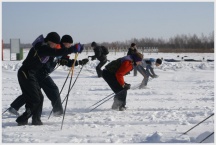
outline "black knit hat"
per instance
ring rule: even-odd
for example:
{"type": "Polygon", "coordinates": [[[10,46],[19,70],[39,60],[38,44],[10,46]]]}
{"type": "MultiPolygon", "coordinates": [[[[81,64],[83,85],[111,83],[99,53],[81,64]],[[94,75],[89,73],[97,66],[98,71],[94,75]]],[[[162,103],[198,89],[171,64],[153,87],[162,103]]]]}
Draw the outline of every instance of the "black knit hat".
{"type": "Polygon", "coordinates": [[[54,32],[52,32],[48,33],[48,34],[44,40],[45,40],[45,42],[51,41],[52,42],[58,44],[60,43],[60,37],[58,33],[54,32]]]}
{"type": "Polygon", "coordinates": [[[64,35],[61,39],[61,43],[73,43],[73,40],[71,36],[69,35],[64,35]]]}
{"type": "Polygon", "coordinates": [[[97,46],[97,43],[93,41],[91,44],[91,47],[93,47],[97,46]]]}
{"type": "Polygon", "coordinates": [[[131,43],[131,47],[133,47],[137,45],[135,43],[131,43]]]}
{"type": "Polygon", "coordinates": [[[162,64],[162,60],[158,58],[156,61],[157,64],[162,64]]]}

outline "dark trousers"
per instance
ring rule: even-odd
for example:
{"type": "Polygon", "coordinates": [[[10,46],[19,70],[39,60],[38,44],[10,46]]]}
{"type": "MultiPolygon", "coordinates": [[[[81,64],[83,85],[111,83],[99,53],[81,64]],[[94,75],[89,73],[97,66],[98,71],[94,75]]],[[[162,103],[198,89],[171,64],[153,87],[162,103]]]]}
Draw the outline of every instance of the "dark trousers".
{"type": "MultiPolygon", "coordinates": [[[[59,111],[63,111],[63,106],[62,108],[61,100],[58,87],[57,86],[54,82],[50,76],[47,76],[45,79],[41,79],[39,83],[40,88],[42,88],[45,93],[50,101],[51,101],[51,103],[53,107],[53,112],[59,111]]],[[[17,110],[19,110],[26,102],[26,98],[23,93],[22,95],[18,96],[11,104],[11,108],[12,107],[17,110]]]]}
{"type": "Polygon", "coordinates": [[[126,105],[126,102],[127,90],[124,90],[117,80],[115,74],[113,74],[108,71],[104,69],[102,72],[103,79],[107,82],[110,87],[114,92],[116,95],[117,93],[119,94],[115,96],[117,99],[123,102],[123,105],[126,105]],[[121,92],[121,93],[118,92],[122,91],[121,92]]]}
{"type": "Polygon", "coordinates": [[[103,59],[105,60],[101,60],[99,64],[96,66],[96,70],[98,77],[102,77],[102,72],[101,67],[102,69],[103,65],[105,65],[107,61],[107,59],[103,59]]]}
{"type": "Polygon", "coordinates": [[[43,101],[43,95],[40,88],[37,80],[35,76],[29,72],[24,70],[22,67],[18,70],[18,80],[24,97],[26,102],[25,109],[26,107],[26,110],[20,118],[22,118],[22,121],[25,121],[32,116],[33,120],[35,118],[40,119],[42,111],[43,101]]]}

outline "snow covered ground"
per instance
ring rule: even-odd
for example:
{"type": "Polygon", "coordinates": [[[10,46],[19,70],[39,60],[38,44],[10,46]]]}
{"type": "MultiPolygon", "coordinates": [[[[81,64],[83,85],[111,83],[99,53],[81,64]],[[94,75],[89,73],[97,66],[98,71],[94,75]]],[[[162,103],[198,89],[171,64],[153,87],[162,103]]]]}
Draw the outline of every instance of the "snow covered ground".
{"type": "MultiPolygon", "coordinates": [[[[208,119],[185,135],[180,135],[195,125],[209,116],[214,112],[214,62],[165,62],[158,68],[154,68],[159,77],[150,81],[147,89],[132,89],[128,91],[127,100],[127,105],[128,109],[124,112],[111,110],[113,98],[91,112],[88,107],[112,93],[113,93],[105,81],[101,78],[97,78],[95,68],[99,61],[90,61],[83,69],[70,94],[64,122],[63,129],[61,130],[62,117],[56,117],[52,116],[48,119],[49,114],[52,108],[50,102],[45,95],[42,118],[43,126],[35,126],[31,125],[31,119],[29,119],[29,125],[23,126],[17,126],[16,120],[16,116],[12,115],[7,112],[2,115],[2,142],[5,143],[197,143],[199,142],[214,131],[214,116],[208,119]]],[[[2,62],[2,112],[6,110],[10,104],[21,92],[17,78],[17,71],[21,65],[22,61],[9,61],[9,50],[5,50],[4,55],[5,61],[2,62]]],[[[194,59],[214,59],[214,54],[206,53],[195,54],[191,53],[187,54],[163,53],[146,54],[145,52],[144,57],[149,58],[179,59],[184,56],[194,59]]],[[[60,66],[51,76],[61,90],[66,77],[68,73],[68,68],[60,66]]],[[[138,72],[138,76],[134,77],[132,71],[129,75],[125,76],[125,81],[133,86],[137,86],[143,78],[138,72]]],[[[125,55],[121,52],[116,53],[112,52],[107,56],[110,61],[125,55]]],[[[78,59],[82,59],[94,53],[87,54],[84,52],[78,56],[78,59]]],[[[68,87],[65,87],[61,95],[62,101],[67,93],[68,87]]],[[[204,142],[209,143],[214,143],[214,134],[204,142]]],[[[75,70],[73,81],[82,67],[78,66],[75,70]]],[[[24,52],[24,58],[28,54],[27,48],[24,52]]],[[[23,106],[19,111],[20,115],[24,110],[23,106]]],[[[71,58],[74,58],[74,54],[71,54],[71,58]]]]}

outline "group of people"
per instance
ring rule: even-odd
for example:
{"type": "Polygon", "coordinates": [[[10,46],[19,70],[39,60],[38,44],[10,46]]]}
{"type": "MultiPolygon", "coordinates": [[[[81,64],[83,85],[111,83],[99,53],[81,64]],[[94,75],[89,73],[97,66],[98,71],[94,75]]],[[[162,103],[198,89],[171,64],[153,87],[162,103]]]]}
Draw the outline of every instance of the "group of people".
{"type": "Polygon", "coordinates": [[[41,118],[44,97],[41,91],[41,87],[51,102],[53,109],[54,115],[58,116],[63,114],[63,109],[60,96],[59,89],[55,83],[49,75],[49,74],[53,72],[58,65],[65,65],[71,67],[74,62],[75,66],[80,65],[84,65],[90,60],[87,58],[91,57],[91,61],[97,59],[100,61],[96,68],[96,71],[99,78],[102,77],[107,83],[116,95],[115,95],[113,104],[111,109],[122,111],[126,110],[126,104],[127,90],[132,86],[124,81],[124,76],[128,73],[135,68],[144,76],[144,78],[139,88],[141,89],[147,85],[148,80],[149,76],[156,78],[157,76],[154,72],[152,67],[152,63],[155,63],[157,67],[162,63],[161,59],[157,59],[156,61],[152,59],[148,60],[143,59],[143,55],[137,51],[136,44],[132,43],[127,55],[118,59],[114,60],[106,65],[102,71],[101,69],[107,62],[107,54],[109,53],[107,48],[103,46],[99,46],[96,42],[92,42],[91,45],[93,48],[95,55],[89,57],[81,60],[69,59],[68,54],[75,53],[81,53],[85,46],[79,43],[73,45],[73,38],[69,35],[65,35],[60,39],[59,33],[53,32],[49,32],[45,38],[36,39],[26,58],[23,62],[21,66],[18,71],[18,80],[20,87],[22,91],[22,95],[18,96],[11,104],[9,108],[9,112],[18,116],[16,122],[20,125],[27,125],[30,117],[32,117],[32,125],[43,125],[41,118]],[[21,115],[18,114],[18,109],[24,105],[25,103],[25,112],[21,115]]]}

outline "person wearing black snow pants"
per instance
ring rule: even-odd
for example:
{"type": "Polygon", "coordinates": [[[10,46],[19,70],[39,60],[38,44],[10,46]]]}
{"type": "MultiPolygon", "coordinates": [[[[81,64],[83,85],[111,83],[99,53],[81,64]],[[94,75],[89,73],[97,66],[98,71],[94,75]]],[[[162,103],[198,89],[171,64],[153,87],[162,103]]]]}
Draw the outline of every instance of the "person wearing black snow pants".
{"type": "MultiPolygon", "coordinates": [[[[55,49],[60,42],[60,36],[55,32],[50,32],[42,42],[38,42],[30,49],[28,54],[22,65],[18,71],[18,79],[21,89],[26,101],[25,109],[26,107],[26,109],[24,113],[16,119],[16,122],[20,125],[26,125],[28,124],[28,120],[31,116],[32,118],[32,125],[43,125],[42,120],[41,122],[41,117],[43,102],[43,95],[41,91],[39,83],[36,76],[37,73],[49,59],[50,56],[54,57],[72,53],[74,48],[73,47],[69,48],[67,48],[55,49]]],[[[79,44],[75,44],[77,45],[73,46],[78,48],[83,47],[79,44]]]]}
{"type": "MultiPolygon", "coordinates": [[[[44,65],[40,71],[38,71],[36,77],[39,83],[40,87],[41,88],[42,88],[48,98],[51,102],[53,109],[53,114],[56,116],[62,115],[63,113],[63,109],[60,96],[59,90],[57,86],[50,76],[48,75],[53,72],[57,64],[57,63],[56,59],[54,62],[55,57],[50,57],[47,63],[44,65]]],[[[10,106],[12,106],[9,108],[9,112],[16,115],[20,115],[19,114],[17,111],[26,103],[25,96],[22,94],[13,101],[10,106]]],[[[61,40],[61,46],[64,47],[68,48],[72,46],[73,41],[72,37],[69,35],[64,35],[61,40]]],[[[87,63],[88,61],[88,59],[84,59],[82,60],[76,61],[75,66],[79,65],[77,64],[83,65],[87,63]]],[[[70,60],[68,59],[70,63],[68,64],[71,65],[67,67],[69,67],[73,64],[74,60],[70,60]]],[[[74,50],[74,53],[76,53],[76,50],[74,50]]],[[[61,58],[64,59],[65,57],[65,56],[61,58]]],[[[64,64],[65,66],[65,62],[64,60],[64,64]]],[[[78,52],[81,53],[81,51],[78,52]]]]}
{"type": "MultiPolygon", "coordinates": [[[[42,69],[39,73],[38,71],[37,77],[36,77],[39,83],[40,88],[42,88],[49,100],[50,100],[53,107],[54,116],[55,115],[61,115],[63,112],[63,106],[62,108],[61,100],[58,87],[57,86],[50,76],[48,76],[49,72],[48,74],[45,69],[42,69]]],[[[11,103],[9,110],[10,109],[14,108],[17,112],[26,102],[26,99],[24,95],[23,94],[19,96],[11,103]]],[[[16,114],[14,111],[13,112],[13,114],[16,114]]]]}
{"type": "Polygon", "coordinates": [[[141,63],[143,56],[141,53],[137,52],[135,53],[118,59],[111,62],[105,66],[105,68],[102,73],[103,73],[102,75],[103,79],[107,82],[110,87],[114,92],[116,94],[114,98],[114,101],[112,107],[113,110],[123,111],[127,108],[125,106],[126,104],[127,90],[130,89],[130,84],[125,83],[124,78],[125,75],[132,70],[134,65],[138,65],[141,64],[141,63]]]}

